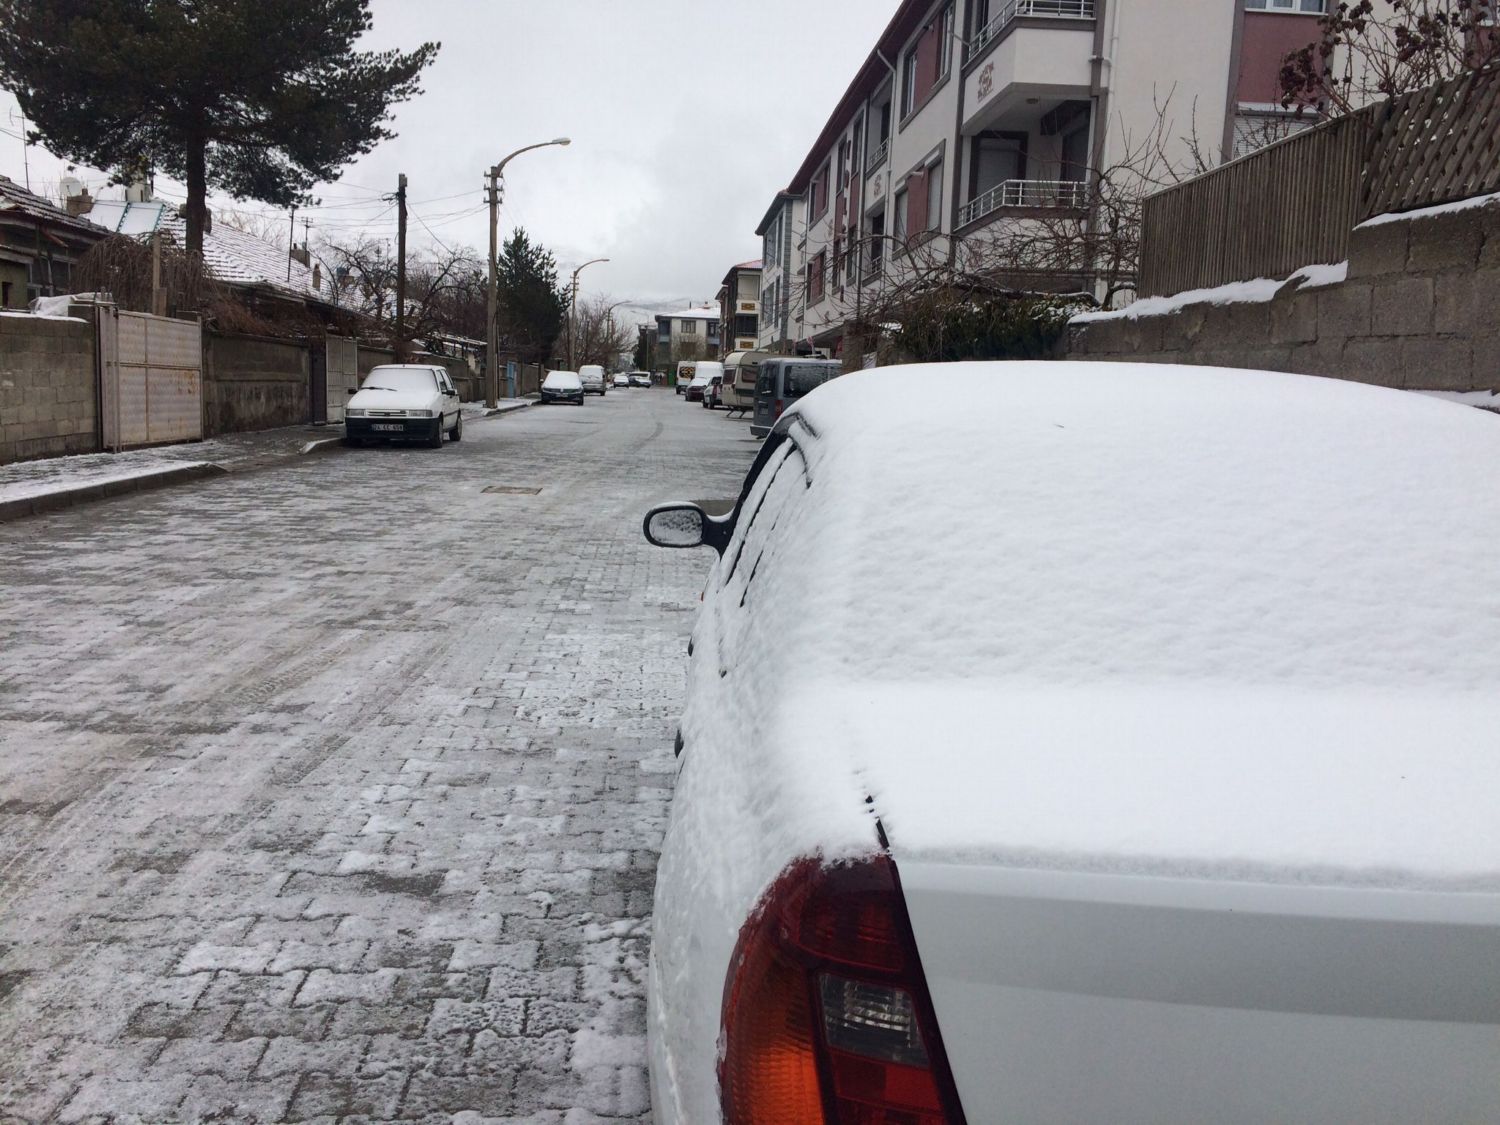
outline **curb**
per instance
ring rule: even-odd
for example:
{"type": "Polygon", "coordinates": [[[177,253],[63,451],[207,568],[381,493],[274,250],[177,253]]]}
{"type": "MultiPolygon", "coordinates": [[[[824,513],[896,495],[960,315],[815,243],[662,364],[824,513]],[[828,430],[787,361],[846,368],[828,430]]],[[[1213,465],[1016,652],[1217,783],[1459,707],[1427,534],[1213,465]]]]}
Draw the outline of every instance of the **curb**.
{"type": "Polygon", "coordinates": [[[91,501],[172,486],[228,473],[222,466],[211,464],[192,464],[100,483],[61,488],[54,491],[10,501],[0,501],[0,523],[53,512],[91,501]]]}

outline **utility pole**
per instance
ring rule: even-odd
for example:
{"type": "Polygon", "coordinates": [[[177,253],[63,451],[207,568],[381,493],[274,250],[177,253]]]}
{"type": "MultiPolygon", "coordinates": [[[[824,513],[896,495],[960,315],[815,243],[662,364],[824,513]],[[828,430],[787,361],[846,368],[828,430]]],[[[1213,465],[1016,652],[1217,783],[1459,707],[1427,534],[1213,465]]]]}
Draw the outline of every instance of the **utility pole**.
{"type": "Polygon", "coordinates": [[[487,296],[486,379],[487,406],[491,409],[497,409],[499,402],[497,306],[498,302],[498,214],[501,192],[498,167],[492,166],[488,172],[487,199],[489,206],[489,276],[487,296]]]}
{"type": "Polygon", "coordinates": [[[161,268],[162,263],[161,250],[161,232],[158,230],[152,233],[151,242],[152,264],[152,313],[159,317],[166,317],[166,296],[162,285],[161,268]]]}
{"type": "Polygon", "coordinates": [[[490,408],[498,407],[498,329],[497,324],[498,302],[498,210],[505,166],[513,159],[523,153],[551,146],[569,146],[570,138],[562,137],[544,143],[528,146],[511,153],[488,171],[488,194],[490,225],[490,254],[487,311],[488,317],[486,367],[487,403],[490,408]]]}
{"type": "Polygon", "coordinates": [[[568,362],[570,370],[576,370],[574,350],[574,321],[577,295],[579,287],[579,276],[584,269],[593,264],[608,262],[609,258],[598,258],[584,263],[573,271],[570,286],[570,295],[568,317],[568,362]]]}
{"type": "Polygon", "coordinates": [[[287,282],[291,281],[291,270],[292,256],[295,246],[296,207],[295,204],[291,207],[290,216],[289,240],[286,275],[287,282]]]}
{"type": "Polygon", "coordinates": [[[405,340],[406,268],[407,198],[407,177],[404,173],[399,175],[397,196],[398,216],[398,246],[396,312],[396,349],[398,361],[404,360],[405,340]]]}

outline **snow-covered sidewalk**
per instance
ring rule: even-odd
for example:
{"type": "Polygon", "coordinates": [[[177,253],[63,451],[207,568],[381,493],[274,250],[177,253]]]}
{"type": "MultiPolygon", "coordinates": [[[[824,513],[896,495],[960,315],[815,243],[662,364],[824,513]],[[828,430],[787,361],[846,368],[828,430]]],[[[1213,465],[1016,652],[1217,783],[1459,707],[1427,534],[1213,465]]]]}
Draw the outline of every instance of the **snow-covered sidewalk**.
{"type": "MultiPolygon", "coordinates": [[[[343,436],[342,424],[318,426],[306,425],[226,435],[208,440],[118,453],[100,453],[22,462],[0,467],[0,522],[129,492],[175,484],[217,474],[263,468],[338,448],[343,436]]],[[[531,399],[502,401],[493,411],[481,403],[464,403],[464,419],[469,424],[529,407],[531,399]]]]}

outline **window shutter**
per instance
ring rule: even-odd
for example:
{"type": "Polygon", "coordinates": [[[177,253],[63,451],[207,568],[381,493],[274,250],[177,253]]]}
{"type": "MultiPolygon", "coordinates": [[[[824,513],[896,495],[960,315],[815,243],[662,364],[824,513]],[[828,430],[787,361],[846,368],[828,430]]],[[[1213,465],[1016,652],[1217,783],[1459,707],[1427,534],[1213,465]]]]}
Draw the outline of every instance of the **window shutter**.
{"type": "Polygon", "coordinates": [[[911,236],[927,229],[928,221],[927,184],[928,176],[926,170],[911,174],[906,181],[907,193],[907,235],[911,236]]]}

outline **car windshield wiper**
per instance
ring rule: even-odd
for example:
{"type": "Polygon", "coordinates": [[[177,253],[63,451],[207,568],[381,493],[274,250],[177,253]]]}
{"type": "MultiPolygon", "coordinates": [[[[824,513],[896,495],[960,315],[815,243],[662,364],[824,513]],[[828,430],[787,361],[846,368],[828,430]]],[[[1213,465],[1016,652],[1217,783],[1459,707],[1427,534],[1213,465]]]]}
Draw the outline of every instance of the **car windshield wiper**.
{"type": "Polygon", "coordinates": [[[374,390],[395,392],[399,389],[380,386],[366,386],[359,389],[364,390],[374,390]]]}

